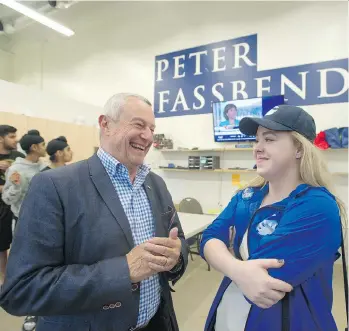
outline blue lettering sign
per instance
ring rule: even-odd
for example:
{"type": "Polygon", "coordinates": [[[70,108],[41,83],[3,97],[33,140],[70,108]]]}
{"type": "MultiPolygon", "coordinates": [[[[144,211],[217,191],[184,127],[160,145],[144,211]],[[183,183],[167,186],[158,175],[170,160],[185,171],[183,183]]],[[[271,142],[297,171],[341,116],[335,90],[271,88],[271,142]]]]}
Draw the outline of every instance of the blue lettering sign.
{"type": "Polygon", "coordinates": [[[285,95],[285,103],[301,106],[319,104],[348,102],[348,59],[343,59],[261,71],[257,70],[258,61],[257,50],[257,34],[210,44],[157,56],[155,60],[155,75],[154,108],[156,117],[163,117],[189,115],[211,113],[211,102],[224,101],[275,95],[285,95]]]}

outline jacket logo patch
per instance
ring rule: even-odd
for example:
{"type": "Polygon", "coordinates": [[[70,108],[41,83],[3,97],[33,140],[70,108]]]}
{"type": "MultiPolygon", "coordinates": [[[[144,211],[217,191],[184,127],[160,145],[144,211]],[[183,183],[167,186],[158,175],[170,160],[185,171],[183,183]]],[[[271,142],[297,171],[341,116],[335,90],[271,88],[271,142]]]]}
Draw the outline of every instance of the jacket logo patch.
{"type": "MultiPolygon", "coordinates": [[[[259,235],[264,236],[272,234],[275,230],[278,225],[278,222],[274,220],[266,219],[262,221],[257,225],[256,229],[259,235]]],[[[276,215],[271,215],[274,216],[276,215]]]]}
{"type": "Polygon", "coordinates": [[[243,200],[247,200],[251,199],[254,193],[254,190],[251,188],[246,188],[242,193],[242,198],[243,200]]]}

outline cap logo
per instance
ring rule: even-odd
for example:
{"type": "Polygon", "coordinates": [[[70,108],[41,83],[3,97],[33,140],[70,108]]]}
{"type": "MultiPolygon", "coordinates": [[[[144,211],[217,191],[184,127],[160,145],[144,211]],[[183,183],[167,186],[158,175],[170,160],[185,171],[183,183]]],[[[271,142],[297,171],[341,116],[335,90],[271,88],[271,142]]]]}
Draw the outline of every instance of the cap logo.
{"type": "Polygon", "coordinates": [[[278,110],[279,110],[279,106],[277,106],[273,108],[266,113],[265,116],[268,115],[270,115],[274,113],[278,110]]]}

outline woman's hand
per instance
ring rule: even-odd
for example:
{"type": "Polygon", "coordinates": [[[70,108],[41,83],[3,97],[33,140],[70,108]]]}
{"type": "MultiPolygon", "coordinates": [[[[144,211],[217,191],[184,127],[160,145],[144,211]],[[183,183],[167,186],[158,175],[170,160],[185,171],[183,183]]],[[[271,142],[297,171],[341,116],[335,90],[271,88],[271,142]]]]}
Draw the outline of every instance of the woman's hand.
{"type": "MultiPolygon", "coordinates": [[[[261,308],[270,308],[284,297],[286,293],[293,290],[292,286],[287,283],[272,277],[268,274],[268,269],[273,268],[281,268],[285,262],[275,259],[264,259],[243,261],[239,260],[232,256],[231,252],[223,242],[217,239],[211,239],[206,244],[204,248],[204,254],[206,259],[210,264],[214,268],[228,277],[237,285],[245,296],[252,302],[261,308]]],[[[230,241],[235,236],[232,230],[230,241]]]]}
{"type": "Polygon", "coordinates": [[[267,270],[271,268],[281,268],[284,264],[284,260],[270,259],[258,259],[260,260],[239,261],[239,265],[233,269],[230,277],[236,284],[247,298],[259,307],[265,309],[271,307],[281,300],[287,293],[292,291],[293,289],[291,285],[283,281],[274,278],[269,275],[267,270]]]}

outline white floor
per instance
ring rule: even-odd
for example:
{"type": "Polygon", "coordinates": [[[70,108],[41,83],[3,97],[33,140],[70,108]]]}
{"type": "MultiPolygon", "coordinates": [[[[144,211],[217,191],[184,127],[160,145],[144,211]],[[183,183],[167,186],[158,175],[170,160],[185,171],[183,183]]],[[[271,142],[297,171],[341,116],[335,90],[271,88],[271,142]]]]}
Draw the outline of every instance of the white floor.
{"type": "MultiPolygon", "coordinates": [[[[179,323],[180,331],[203,331],[205,322],[209,309],[222,277],[221,275],[214,271],[207,272],[207,266],[203,260],[196,256],[195,261],[189,263],[188,270],[184,276],[175,287],[176,292],[173,295],[176,313],[179,323]]],[[[339,331],[343,331],[345,326],[345,307],[342,272],[339,264],[335,269],[334,280],[334,305],[333,310],[339,331]]],[[[0,331],[20,331],[21,329],[23,318],[18,318],[7,315],[4,311],[0,309],[0,331]]]]}

